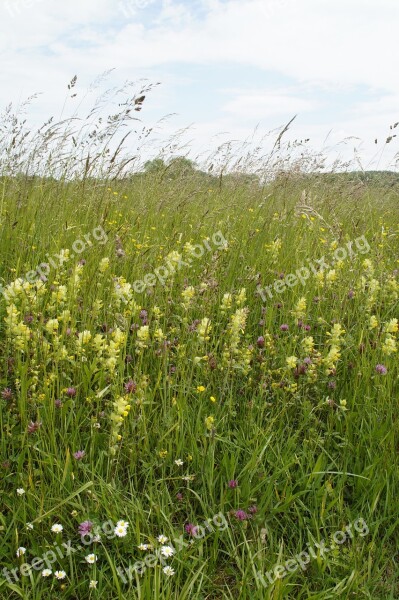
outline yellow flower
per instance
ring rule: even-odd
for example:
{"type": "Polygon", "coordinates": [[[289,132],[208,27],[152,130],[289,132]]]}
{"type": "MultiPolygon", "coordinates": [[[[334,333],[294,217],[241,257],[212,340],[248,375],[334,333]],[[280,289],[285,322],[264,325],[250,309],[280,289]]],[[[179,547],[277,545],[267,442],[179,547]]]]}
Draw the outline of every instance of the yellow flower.
{"type": "Polygon", "coordinates": [[[99,269],[100,273],[103,273],[109,268],[110,264],[110,260],[107,256],[100,261],[99,269]]]}
{"type": "Polygon", "coordinates": [[[297,303],[294,309],[293,313],[295,317],[299,319],[303,319],[305,317],[305,313],[307,305],[305,297],[301,297],[297,303]]]}
{"type": "Polygon", "coordinates": [[[216,402],[216,398],[213,396],[211,396],[210,399],[211,402],[215,403],[216,402]]]}
{"type": "Polygon", "coordinates": [[[291,356],[286,358],[286,362],[289,368],[294,369],[297,365],[297,360],[298,360],[296,356],[291,356]]]}
{"type": "Polygon", "coordinates": [[[214,424],[215,420],[213,416],[209,416],[205,418],[205,424],[207,429],[210,430],[212,429],[214,424]]]}
{"type": "Polygon", "coordinates": [[[159,452],[159,455],[161,458],[165,458],[167,456],[168,452],[168,451],[164,449],[159,452]]]}
{"type": "Polygon", "coordinates": [[[390,334],[387,334],[387,335],[382,346],[382,352],[388,356],[392,354],[397,352],[397,347],[395,338],[390,334]]]}
{"type": "Polygon", "coordinates": [[[398,326],[398,320],[397,318],[393,318],[386,324],[385,331],[388,333],[394,333],[398,332],[399,327],[398,326]]]}
{"type": "Polygon", "coordinates": [[[203,318],[197,328],[197,332],[199,340],[202,342],[208,341],[210,339],[209,332],[210,332],[212,327],[211,326],[210,319],[208,318],[203,318]]]}
{"type": "Polygon", "coordinates": [[[330,270],[326,275],[326,281],[329,285],[330,284],[336,281],[337,277],[336,270],[334,269],[332,270],[330,270]]]}
{"type": "Polygon", "coordinates": [[[378,321],[375,315],[370,316],[369,327],[370,330],[374,329],[378,327],[378,321]]]}
{"type": "Polygon", "coordinates": [[[204,386],[200,385],[201,386],[197,386],[197,392],[201,393],[205,391],[206,388],[204,386]]]}

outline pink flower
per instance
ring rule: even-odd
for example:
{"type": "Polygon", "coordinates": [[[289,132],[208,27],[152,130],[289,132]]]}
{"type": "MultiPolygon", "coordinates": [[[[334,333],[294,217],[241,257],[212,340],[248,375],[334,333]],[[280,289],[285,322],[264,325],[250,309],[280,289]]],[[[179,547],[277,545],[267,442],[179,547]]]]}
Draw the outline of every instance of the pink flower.
{"type": "Polygon", "coordinates": [[[85,455],[86,454],[84,450],[78,450],[80,451],[76,451],[73,455],[76,460],[82,460],[85,455]]]}
{"type": "Polygon", "coordinates": [[[265,340],[263,336],[259,336],[257,340],[257,345],[259,348],[263,348],[265,344],[265,340]]]}
{"type": "Polygon", "coordinates": [[[68,387],[66,391],[66,395],[71,398],[74,398],[76,395],[76,388],[72,387],[68,387]]]}
{"type": "Polygon", "coordinates": [[[185,525],[185,531],[190,535],[195,536],[197,529],[197,528],[194,524],[190,523],[189,523],[185,525]]]}
{"type": "Polygon", "coordinates": [[[31,434],[36,433],[41,426],[43,424],[40,422],[35,422],[31,421],[27,428],[29,434],[31,434]]]}
{"type": "Polygon", "coordinates": [[[237,486],[238,488],[238,481],[236,480],[230,480],[228,483],[228,487],[232,489],[236,488],[237,486]]]}
{"type": "Polygon", "coordinates": [[[88,520],[81,523],[80,524],[78,530],[79,533],[82,537],[90,533],[93,527],[93,523],[90,521],[88,520]]]}
{"type": "Polygon", "coordinates": [[[376,367],[376,371],[378,374],[385,375],[387,374],[387,369],[384,365],[380,364],[377,364],[376,367]]]}
{"type": "Polygon", "coordinates": [[[137,386],[135,382],[131,379],[129,379],[129,381],[124,385],[126,393],[135,393],[137,386]]]}
{"type": "Polygon", "coordinates": [[[1,393],[2,398],[5,400],[10,400],[13,398],[13,394],[11,389],[9,388],[4,388],[1,393]]]}
{"type": "Polygon", "coordinates": [[[235,513],[235,516],[238,520],[243,521],[248,519],[249,517],[249,516],[245,511],[241,510],[237,510],[235,513]]]}

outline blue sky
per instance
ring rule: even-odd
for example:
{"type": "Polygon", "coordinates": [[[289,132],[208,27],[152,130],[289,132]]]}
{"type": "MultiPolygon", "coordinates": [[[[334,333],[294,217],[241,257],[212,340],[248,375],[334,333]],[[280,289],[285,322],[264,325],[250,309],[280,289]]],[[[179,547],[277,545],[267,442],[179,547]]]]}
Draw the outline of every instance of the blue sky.
{"type": "Polygon", "coordinates": [[[143,121],[150,126],[167,114],[174,113],[157,131],[159,143],[180,128],[191,126],[184,139],[190,140],[193,156],[206,152],[222,140],[245,140],[258,127],[259,138],[298,115],[290,132],[292,139],[310,138],[310,147],[326,152],[330,158],[353,159],[356,155],[364,168],[393,166],[398,148],[397,141],[384,148],[390,125],[399,120],[398,54],[396,48],[399,8],[397,0],[144,0],[71,0],[63,4],[45,0],[0,0],[0,49],[2,64],[0,79],[0,104],[3,108],[10,101],[18,103],[35,92],[42,93],[31,109],[31,118],[38,122],[60,112],[64,100],[66,83],[77,73],[79,98],[98,75],[108,69],[114,69],[104,85],[121,85],[124,81],[143,79],[162,83],[150,93],[142,113],[143,121]]]}

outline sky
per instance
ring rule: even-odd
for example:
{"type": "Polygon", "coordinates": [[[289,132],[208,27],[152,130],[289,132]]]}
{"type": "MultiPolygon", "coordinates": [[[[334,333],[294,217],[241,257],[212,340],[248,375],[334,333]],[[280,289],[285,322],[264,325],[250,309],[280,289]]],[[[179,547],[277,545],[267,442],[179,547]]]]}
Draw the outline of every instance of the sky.
{"type": "Polygon", "coordinates": [[[112,69],[100,87],[117,86],[128,80],[161,83],[148,94],[140,117],[147,126],[156,126],[153,152],[175,131],[189,127],[183,137],[193,156],[202,156],[225,140],[250,140],[255,131],[255,145],[267,133],[278,129],[297,115],[287,135],[293,140],[309,138],[311,148],[326,154],[330,159],[353,160],[362,168],[395,168],[399,150],[398,140],[385,144],[386,137],[399,131],[390,129],[399,119],[399,54],[396,49],[399,21],[399,2],[394,0],[69,0],[63,3],[52,0],[0,0],[0,111],[11,101],[18,107],[31,94],[39,94],[28,109],[28,118],[37,124],[71,109],[98,76],[112,69]],[[78,78],[75,99],[69,97],[66,86],[75,74],[78,78]]]}

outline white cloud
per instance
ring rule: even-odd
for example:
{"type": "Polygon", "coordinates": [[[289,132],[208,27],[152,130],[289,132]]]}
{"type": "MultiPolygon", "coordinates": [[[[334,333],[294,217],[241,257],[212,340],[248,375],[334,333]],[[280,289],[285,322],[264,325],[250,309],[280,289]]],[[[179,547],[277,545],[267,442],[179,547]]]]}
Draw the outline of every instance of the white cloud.
{"type": "Polygon", "coordinates": [[[244,93],[240,93],[221,108],[226,112],[237,117],[256,119],[262,120],[270,117],[281,116],[293,116],[298,112],[302,113],[314,110],[319,104],[315,101],[311,101],[296,95],[294,91],[286,91],[272,90],[259,92],[255,90],[244,93]]]}
{"type": "Polygon", "coordinates": [[[317,110],[317,121],[312,121],[319,142],[333,125],[338,134],[359,135],[367,140],[380,135],[388,123],[398,119],[399,81],[396,76],[397,67],[396,32],[399,14],[398,0],[304,0],[194,0],[190,1],[158,0],[121,0],[124,4],[114,0],[70,0],[66,3],[55,3],[51,0],[10,0],[14,16],[7,10],[7,2],[0,0],[0,50],[3,56],[3,67],[0,76],[0,104],[4,105],[11,99],[18,100],[36,91],[45,91],[41,105],[44,119],[62,104],[67,83],[76,72],[83,87],[102,71],[116,67],[120,78],[136,79],[143,76],[166,81],[165,90],[157,91],[153,108],[159,107],[158,117],[163,116],[162,99],[174,97],[178,79],[190,78],[191,68],[196,65],[233,65],[237,71],[237,90],[230,90],[230,96],[214,94],[227,86],[221,77],[216,88],[204,90],[204,107],[213,99],[212,111],[218,115],[212,122],[207,119],[205,107],[203,114],[193,114],[189,101],[178,123],[197,121],[198,139],[203,137],[200,132],[227,130],[234,136],[247,132],[260,120],[270,128],[280,125],[286,117],[299,112],[296,128],[300,126],[302,116],[311,121],[311,111],[317,110]],[[328,107],[320,97],[330,89],[336,94],[354,92],[345,117],[338,117],[332,102],[328,107]],[[240,78],[246,68],[259,69],[259,86],[250,90],[240,89],[240,78]],[[269,84],[269,73],[292,79],[289,88],[269,84]],[[374,98],[368,102],[359,96],[359,86],[374,92],[374,98]],[[314,97],[309,96],[309,88],[313,89],[314,97]]]}

